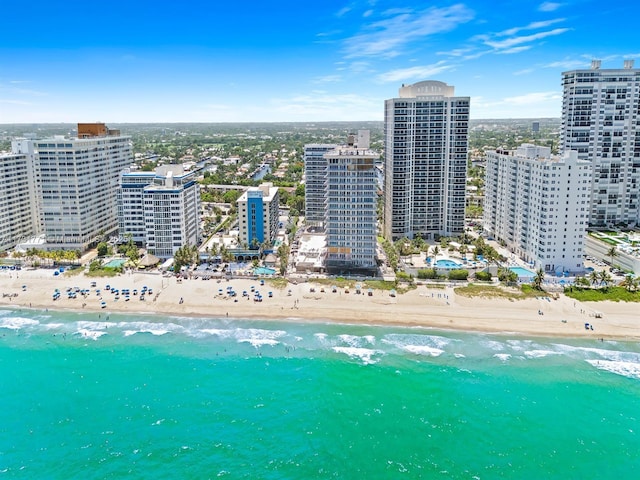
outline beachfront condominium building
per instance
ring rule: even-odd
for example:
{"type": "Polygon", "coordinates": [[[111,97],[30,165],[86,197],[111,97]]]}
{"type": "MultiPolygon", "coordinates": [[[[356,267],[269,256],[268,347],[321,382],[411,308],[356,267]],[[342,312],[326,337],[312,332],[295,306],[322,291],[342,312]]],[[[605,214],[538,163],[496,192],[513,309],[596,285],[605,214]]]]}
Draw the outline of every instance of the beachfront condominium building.
{"type": "Polygon", "coordinates": [[[256,249],[264,245],[273,246],[277,237],[279,221],[279,196],[278,187],[274,187],[271,183],[266,183],[256,187],[251,187],[240,196],[237,202],[237,206],[239,226],[239,237],[241,245],[245,248],[256,249]]]}
{"type": "Polygon", "coordinates": [[[600,69],[600,61],[592,61],[591,69],[567,71],[562,74],[563,94],[561,145],[564,151],[577,150],[579,158],[590,161],[593,166],[589,221],[591,225],[600,227],[621,224],[632,226],[640,223],[640,69],[633,69],[633,61],[625,61],[622,69],[600,69]]]}
{"type": "Polygon", "coordinates": [[[357,137],[350,135],[347,145],[338,147],[324,154],[327,167],[325,186],[326,209],[325,214],[325,227],[327,251],[326,262],[326,270],[330,273],[343,273],[352,272],[370,274],[377,270],[376,251],[376,223],[377,219],[376,206],[378,188],[375,162],[380,155],[369,148],[369,131],[360,131],[357,137]]]}
{"type": "Polygon", "coordinates": [[[157,173],[153,171],[134,171],[126,170],[121,173],[120,180],[120,184],[117,197],[118,232],[121,241],[125,241],[130,237],[137,245],[146,245],[147,237],[147,229],[144,214],[144,193],[145,188],[152,184],[157,173]]]}
{"type": "Polygon", "coordinates": [[[579,159],[576,151],[566,151],[563,156],[552,156],[550,148],[523,143],[516,151],[499,150],[487,152],[484,212],[484,228],[487,233],[506,245],[509,250],[522,259],[528,262],[537,270],[561,274],[565,272],[578,273],[584,270],[583,264],[584,244],[588,221],[591,178],[591,162],[579,159]]]}
{"type": "Polygon", "coordinates": [[[326,205],[325,192],[325,184],[326,180],[327,166],[324,154],[336,148],[337,144],[305,144],[304,149],[305,196],[305,221],[306,225],[314,227],[322,228],[324,225],[326,205]]]}
{"type": "Polygon", "coordinates": [[[38,199],[36,193],[36,186],[35,159],[33,153],[33,145],[27,140],[13,140],[12,145],[12,153],[0,156],[0,252],[13,248],[20,242],[30,238],[39,232],[38,199]]]}
{"type": "Polygon", "coordinates": [[[120,174],[132,161],[132,150],[130,137],[120,135],[120,131],[108,129],[103,123],[93,124],[78,124],[78,139],[61,136],[32,141],[38,169],[37,192],[40,202],[40,214],[41,230],[45,237],[48,249],[70,249],[83,251],[104,236],[115,232],[117,228],[117,214],[116,201],[120,174]]]}
{"type": "Polygon", "coordinates": [[[387,239],[394,241],[404,237],[413,238],[418,234],[425,239],[433,239],[442,236],[454,236],[462,233],[464,228],[466,170],[468,142],[469,97],[454,97],[454,87],[438,81],[425,81],[410,85],[403,85],[399,90],[399,97],[385,101],[384,219],[384,234],[387,239]]]}
{"type": "Polygon", "coordinates": [[[118,197],[118,220],[120,237],[125,238],[130,235],[135,242],[144,244],[148,252],[162,259],[171,258],[180,247],[187,245],[199,245],[200,239],[200,190],[194,172],[185,172],[182,165],[166,165],[156,168],[155,172],[124,172],[121,176],[118,197]]]}

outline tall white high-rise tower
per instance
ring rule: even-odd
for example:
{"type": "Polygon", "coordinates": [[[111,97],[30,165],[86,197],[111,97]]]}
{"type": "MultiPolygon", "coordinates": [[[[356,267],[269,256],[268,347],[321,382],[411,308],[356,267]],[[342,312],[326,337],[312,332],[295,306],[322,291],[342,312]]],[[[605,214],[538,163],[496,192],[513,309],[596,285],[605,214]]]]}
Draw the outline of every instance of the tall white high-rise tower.
{"type": "Polygon", "coordinates": [[[403,237],[412,238],[419,233],[425,239],[432,239],[438,236],[454,236],[463,232],[464,221],[466,169],[468,142],[469,97],[454,97],[454,87],[438,81],[425,81],[410,85],[403,85],[399,91],[399,97],[385,101],[385,129],[384,234],[387,239],[394,241],[403,237]]]}
{"type": "Polygon", "coordinates": [[[580,159],[589,160],[593,165],[589,223],[593,226],[607,226],[621,224],[632,226],[640,224],[640,69],[633,69],[633,61],[626,61],[622,69],[600,69],[600,61],[595,60],[590,69],[568,71],[562,74],[563,98],[561,146],[564,151],[576,150],[580,159]]]}

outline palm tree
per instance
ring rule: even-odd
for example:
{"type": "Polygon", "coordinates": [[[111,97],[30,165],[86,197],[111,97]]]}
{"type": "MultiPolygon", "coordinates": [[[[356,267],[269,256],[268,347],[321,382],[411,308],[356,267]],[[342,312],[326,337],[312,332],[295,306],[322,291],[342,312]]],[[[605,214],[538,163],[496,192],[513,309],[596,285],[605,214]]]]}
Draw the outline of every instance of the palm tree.
{"type": "Polygon", "coordinates": [[[533,279],[533,285],[534,289],[538,290],[542,290],[542,284],[544,280],[544,272],[541,267],[536,273],[535,277],[533,279]]]}
{"type": "Polygon", "coordinates": [[[591,285],[591,284],[590,280],[586,277],[585,276],[581,276],[576,278],[574,283],[578,286],[583,286],[587,287],[591,285]]]}
{"type": "Polygon", "coordinates": [[[630,273],[625,276],[624,280],[620,283],[620,286],[622,286],[626,288],[628,292],[634,291],[637,289],[640,282],[640,279],[636,278],[633,274],[630,273]]]}
{"type": "Polygon", "coordinates": [[[606,287],[607,287],[610,282],[611,284],[612,278],[611,276],[607,271],[603,270],[601,270],[598,276],[600,281],[600,285],[606,287]]]}
{"type": "Polygon", "coordinates": [[[613,265],[614,257],[620,256],[619,255],[617,251],[617,247],[616,246],[612,246],[607,252],[607,256],[611,257],[610,258],[610,264],[613,268],[613,265]]]}
{"type": "Polygon", "coordinates": [[[438,246],[436,244],[433,249],[433,257],[434,255],[433,262],[434,266],[437,260],[437,256],[440,252],[440,250],[438,246]]]}
{"type": "Polygon", "coordinates": [[[589,275],[589,281],[590,281],[592,286],[593,286],[600,281],[600,277],[598,272],[594,270],[589,275]]]}

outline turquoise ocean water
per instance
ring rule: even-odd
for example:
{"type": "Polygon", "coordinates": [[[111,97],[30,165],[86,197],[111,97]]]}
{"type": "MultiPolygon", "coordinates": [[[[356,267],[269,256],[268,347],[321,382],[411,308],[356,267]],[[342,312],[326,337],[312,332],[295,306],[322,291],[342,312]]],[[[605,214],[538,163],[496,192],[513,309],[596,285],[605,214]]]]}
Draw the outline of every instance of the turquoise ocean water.
{"type": "Polygon", "coordinates": [[[135,478],[315,479],[440,478],[471,479],[640,479],[640,344],[634,343],[471,334],[424,329],[265,321],[110,315],[13,310],[1,310],[0,315],[0,478],[72,479],[135,478]]]}

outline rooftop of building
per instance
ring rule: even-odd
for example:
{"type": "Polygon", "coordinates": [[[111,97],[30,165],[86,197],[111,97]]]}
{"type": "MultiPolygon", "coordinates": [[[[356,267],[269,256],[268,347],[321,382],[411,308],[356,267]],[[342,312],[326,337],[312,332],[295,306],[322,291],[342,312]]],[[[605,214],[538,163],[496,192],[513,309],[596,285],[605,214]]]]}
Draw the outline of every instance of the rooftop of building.
{"type": "Polygon", "coordinates": [[[274,187],[272,182],[268,182],[262,184],[257,187],[251,187],[244,192],[238,199],[239,202],[246,202],[248,198],[256,195],[257,194],[262,197],[264,201],[272,201],[277,193],[278,193],[279,187],[274,187]]]}

